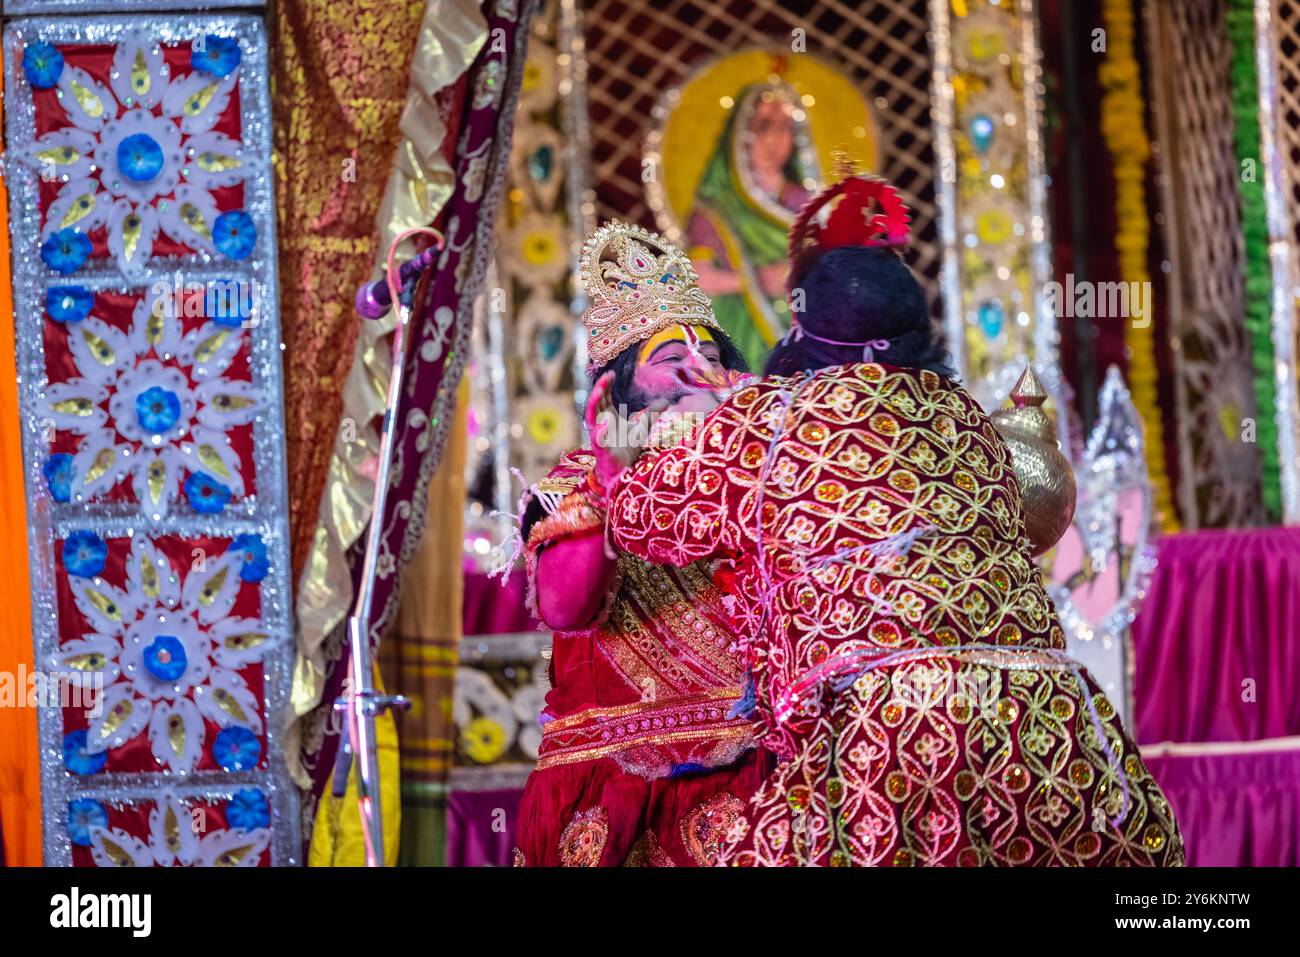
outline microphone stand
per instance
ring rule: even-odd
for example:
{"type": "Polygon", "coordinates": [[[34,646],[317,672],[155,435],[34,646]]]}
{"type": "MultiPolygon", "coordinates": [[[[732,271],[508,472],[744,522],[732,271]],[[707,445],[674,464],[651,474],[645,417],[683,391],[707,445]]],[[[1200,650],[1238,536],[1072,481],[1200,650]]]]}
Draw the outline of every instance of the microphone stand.
{"type": "Polygon", "coordinates": [[[372,611],[373,590],[390,478],[396,416],[404,379],[406,343],[414,294],[421,273],[432,261],[432,252],[420,255],[397,274],[393,268],[393,256],[398,246],[407,236],[417,232],[435,235],[439,248],[443,239],[432,230],[420,229],[404,233],[393,242],[388,258],[387,291],[397,302],[398,313],[392,341],[392,367],[383,419],[372,506],[358,595],[348,626],[350,648],[348,680],[333,709],[345,715],[344,733],[335,767],[334,794],[340,796],[345,792],[353,753],[359,758],[358,799],[368,867],[381,867],[385,865],[382,804],[375,724],[376,718],[391,709],[407,711],[411,702],[402,695],[382,694],[374,686],[371,647],[368,634],[372,611]]]}

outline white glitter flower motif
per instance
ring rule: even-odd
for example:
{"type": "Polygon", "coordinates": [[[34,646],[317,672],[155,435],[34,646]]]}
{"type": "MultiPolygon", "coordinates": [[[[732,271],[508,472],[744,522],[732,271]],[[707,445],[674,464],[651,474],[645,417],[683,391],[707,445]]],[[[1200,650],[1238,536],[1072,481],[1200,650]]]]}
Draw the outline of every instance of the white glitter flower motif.
{"type": "Polygon", "coordinates": [[[88,829],[92,857],[97,867],[203,866],[257,866],[271,839],[271,830],[265,827],[246,829],[231,827],[207,830],[202,825],[204,819],[171,791],[163,791],[148,814],[149,838],[147,842],[121,828],[92,825],[88,829]]]}
{"type": "Polygon", "coordinates": [[[238,725],[260,735],[263,729],[258,700],[237,670],[262,661],[265,652],[276,645],[277,637],[261,619],[230,616],[238,595],[246,560],[245,550],[233,546],[217,558],[197,559],[193,568],[182,577],[167,557],[141,534],[133,538],[123,588],[97,576],[92,578],[69,574],[68,580],[76,605],[94,630],[79,639],[63,643],[47,660],[48,667],[84,689],[101,683],[103,698],[88,710],[87,754],[94,754],[122,747],[147,731],[153,755],[159,764],[175,772],[191,772],[203,754],[206,718],[222,729],[238,725]]]}
{"type": "Polygon", "coordinates": [[[238,67],[223,77],[198,71],[173,81],[160,44],[139,30],[126,36],[115,49],[108,87],[71,64],[63,68],[56,87],[70,124],[41,136],[19,153],[24,162],[63,184],[48,210],[41,241],[68,227],[86,233],[105,226],[108,246],[124,276],[139,279],[160,230],[177,242],[212,255],[218,251],[213,229],[219,213],[211,190],[235,185],[248,177],[256,168],[239,141],[213,131],[240,79],[238,67]]]}
{"type": "Polygon", "coordinates": [[[199,512],[219,512],[230,499],[244,497],[245,489],[239,457],[231,446],[230,429],[250,423],[264,405],[262,393],[247,382],[228,379],[223,375],[243,344],[243,329],[213,320],[183,336],[172,296],[155,296],[152,291],[136,304],[131,332],[125,333],[91,314],[79,322],[67,324],[69,347],[79,376],[46,387],[42,411],[53,427],[83,436],[71,464],[70,500],[82,502],[99,497],[129,477],[142,512],[158,520],[167,513],[180,492],[182,471],[205,478],[195,485],[221,493],[207,494],[186,483],[191,505],[199,512]]]}

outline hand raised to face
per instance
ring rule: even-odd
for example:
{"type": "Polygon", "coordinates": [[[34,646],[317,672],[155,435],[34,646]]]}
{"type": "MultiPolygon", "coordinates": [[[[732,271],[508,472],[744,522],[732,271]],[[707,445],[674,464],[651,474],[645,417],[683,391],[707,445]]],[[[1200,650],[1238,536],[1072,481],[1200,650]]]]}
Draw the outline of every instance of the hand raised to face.
{"type": "Polygon", "coordinates": [[[607,489],[627,467],[633,463],[640,449],[626,445],[626,438],[631,432],[614,407],[611,394],[615,373],[611,371],[601,376],[594,384],[588,398],[584,416],[595,459],[594,476],[596,483],[601,490],[607,489]]]}

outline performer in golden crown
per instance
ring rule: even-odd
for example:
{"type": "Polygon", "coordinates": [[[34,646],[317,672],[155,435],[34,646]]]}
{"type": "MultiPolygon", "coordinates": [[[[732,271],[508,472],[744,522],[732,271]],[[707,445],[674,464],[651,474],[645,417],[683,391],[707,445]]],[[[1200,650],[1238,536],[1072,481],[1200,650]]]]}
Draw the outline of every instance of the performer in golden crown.
{"type": "MultiPolygon", "coordinates": [[[[522,521],[533,610],[555,633],[539,761],[526,786],[520,810],[516,863],[529,866],[704,865],[715,863],[723,839],[768,767],[753,745],[752,722],[733,716],[745,677],[709,563],[662,566],[606,549],[604,504],[588,480],[595,460],[589,448],[568,453],[533,490],[522,521]]],[[[687,257],[653,233],[614,221],[595,232],[583,249],[580,276],[591,304],[584,315],[592,379],[608,375],[609,393],[633,427],[654,433],[641,441],[668,442],[690,416],[697,393],[686,388],[685,379],[740,375],[745,363],[720,327],[687,257]]]]}

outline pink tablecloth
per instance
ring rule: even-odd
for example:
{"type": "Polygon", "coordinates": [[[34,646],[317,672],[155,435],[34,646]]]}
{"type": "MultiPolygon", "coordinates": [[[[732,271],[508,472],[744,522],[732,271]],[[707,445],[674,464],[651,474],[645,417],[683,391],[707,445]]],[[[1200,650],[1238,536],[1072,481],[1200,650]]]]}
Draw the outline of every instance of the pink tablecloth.
{"type": "Polygon", "coordinates": [[[1173,742],[1148,762],[1172,802],[1188,848],[1189,863],[1208,866],[1267,865],[1300,866],[1300,528],[1185,533],[1162,538],[1152,585],[1134,626],[1136,737],[1147,749],[1173,742]]]}

